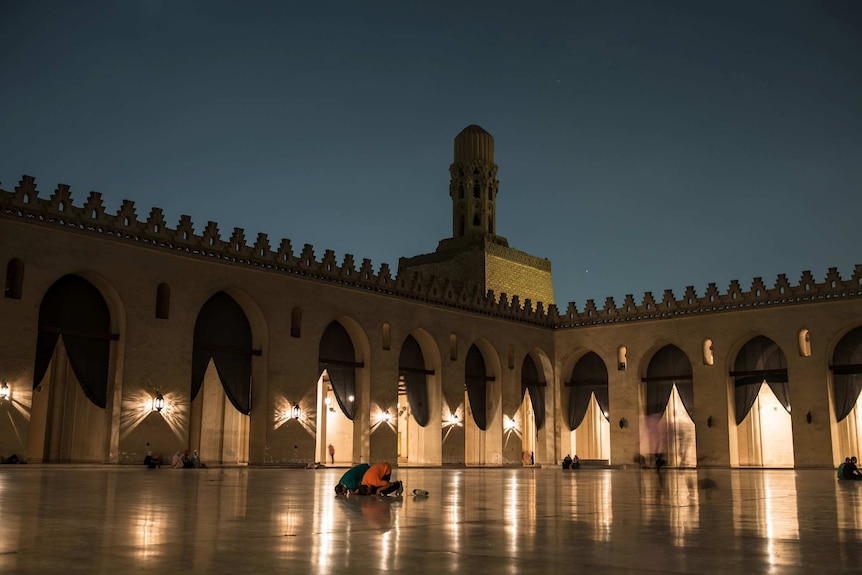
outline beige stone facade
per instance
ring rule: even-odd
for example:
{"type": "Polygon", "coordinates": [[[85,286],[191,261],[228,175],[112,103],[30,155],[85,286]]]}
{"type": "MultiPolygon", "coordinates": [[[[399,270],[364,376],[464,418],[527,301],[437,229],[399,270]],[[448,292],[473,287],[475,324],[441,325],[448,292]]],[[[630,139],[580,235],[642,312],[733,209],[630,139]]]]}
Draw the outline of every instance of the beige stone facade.
{"type": "MultiPolygon", "coordinates": [[[[275,248],[262,233],[251,243],[238,228],[225,240],[213,222],[198,232],[185,216],[175,228],[166,225],[158,208],[141,218],[130,201],[115,214],[106,214],[97,192],[76,206],[67,187],[61,185],[48,197],[38,193],[34,179],[25,176],[12,192],[0,190],[0,260],[6,264],[6,292],[0,303],[0,374],[10,394],[0,401],[0,456],[15,453],[28,461],[140,463],[148,450],[168,456],[178,450],[199,449],[204,462],[291,466],[328,461],[327,445],[335,446],[335,462],[344,464],[385,459],[401,465],[522,465],[532,452],[536,464],[555,465],[567,452],[621,466],[642,462],[656,428],[647,415],[647,385],[657,380],[650,362],[668,345],[680,349],[691,368],[674,389],[660,425],[671,463],[683,466],[768,466],[770,442],[790,445],[778,464],[790,467],[827,467],[859,447],[859,408],[838,423],[834,408],[833,358],[840,340],[862,324],[862,265],[847,279],[830,270],[821,282],[806,272],[797,283],[780,276],[772,287],[756,278],[747,291],[734,281],[725,293],[711,286],[707,293],[635,300],[561,311],[545,303],[551,290],[550,264],[509,248],[484,231],[452,238],[458,245],[479,244],[484,262],[468,249],[445,262],[424,261],[434,273],[425,274],[404,265],[395,278],[385,264],[375,271],[367,260],[358,265],[349,254],[339,263],[329,250],[319,257],[309,245],[296,254],[286,239],[275,248]],[[66,276],[81,278],[104,298],[110,317],[109,350],[105,407],[95,405],[78,380],[64,342],[96,335],[46,325],[43,307],[50,289],[66,276]],[[251,330],[249,414],[238,411],[223,386],[223,374],[210,363],[198,392],[192,393],[197,322],[207,301],[223,291],[241,308],[251,330]],[[773,410],[766,390],[754,402],[761,423],[735,422],[734,367],[741,350],[756,336],[768,337],[783,353],[790,403],[787,413],[773,410]],[[575,432],[569,428],[573,370],[589,352],[599,355],[607,370],[607,415],[593,401],[575,432]],[[337,381],[321,372],[328,363],[320,341],[333,321],[350,335],[353,386],[347,399],[356,409],[352,421],[331,401],[337,381]],[[482,358],[485,426],[482,430],[464,387],[477,379],[468,360],[474,345],[482,358]],[[40,332],[60,334],[44,377],[34,382],[40,332]],[[419,344],[423,366],[406,365],[401,353],[410,336],[419,344]],[[423,397],[407,398],[405,380],[412,372],[424,376],[423,397]],[[693,404],[690,417],[678,410],[685,381],[691,381],[693,404]],[[448,276],[484,274],[483,289],[448,276]],[[787,432],[772,442],[770,417],[787,432]],[[417,423],[419,401],[427,411],[427,423],[417,423]],[[537,375],[526,378],[527,357],[536,365],[537,375]],[[157,394],[166,400],[163,411],[152,410],[157,394]],[[487,286],[516,286],[493,291],[487,286]]],[[[488,139],[472,129],[470,149],[487,150],[488,139]]]]}

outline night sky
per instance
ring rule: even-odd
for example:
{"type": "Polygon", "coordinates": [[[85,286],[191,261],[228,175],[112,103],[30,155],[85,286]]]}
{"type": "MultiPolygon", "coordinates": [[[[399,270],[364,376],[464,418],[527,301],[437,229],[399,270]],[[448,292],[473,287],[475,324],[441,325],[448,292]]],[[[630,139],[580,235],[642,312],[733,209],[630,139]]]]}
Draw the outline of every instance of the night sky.
{"type": "Polygon", "coordinates": [[[747,290],[758,275],[770,286],[781,272],[795,284],[804,269],[821,281],[830,266],[847,278],[862,257],[862,1],[819,1],[513,2],[182,2],[178,1],[50,2],[0,0],[0,183],[11,191],[22,174],[34,175],[45,198],[62,182],[71,185],[76,206],[94,189],[102,193],[108,210],[115,213],[123,199],[134,200],[141,220],[154,205],[163,208],[170,227],[188,213],[200,234],[209,219],[218,222],[223,239],[241,226],[252,244],[258,232],[268,233],[272,247],[289,237],[296,253],[308,242],[321,257],[325,248],[397,267],[398,257],[430,252],[452,232],[448,169],[455,135],[468,124],[478,124],[495,136],[499,182],[497,230],[515,248],[552,260],[557,305],[614,298],[673,290],[679,299],[689,284],[701,295],[711,281],[723,292],[734,278],[747,290]]]}

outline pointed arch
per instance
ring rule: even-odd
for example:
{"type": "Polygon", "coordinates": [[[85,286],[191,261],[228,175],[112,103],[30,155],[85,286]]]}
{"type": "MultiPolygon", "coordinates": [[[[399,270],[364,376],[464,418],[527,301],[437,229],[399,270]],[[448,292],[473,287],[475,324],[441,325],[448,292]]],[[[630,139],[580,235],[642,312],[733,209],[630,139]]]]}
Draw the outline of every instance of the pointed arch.
{"type": "Polygon", "coordinates": [[[88,281],[78,275],[70,274],[59,279],[47,291],[40,306],[33,388],[37,387],[44,377],[50,363],[58,338],[62,336],[71,367],[87,398],[94,404],[103,409],[107,407],[108,374],[110,355],[110,342],[120,337],[111,333],[111,316],[108,306],[99,290],[88,281]]]}
{"type": "Polygon", "coordinates": [[[693,417],[693,400],[692,369],[690,360],[680,348],[669,343],[657,351],[651,359],[648,365],[646,377],[642,378],[646,385],[646,394],[647,398],[646,415],[655,415],[664,413],[675,385],[681,401],[689,417],[693,417]]]}
{"type": "Polygon", "coordinates": [[[545,419],[545,389],[547,385],[543,371],[537,368],[536,363],[531,355],[527,354],[522,362],[521,377],[521,381],[522,395],[529,393],[530,398],[533,408],[536,430],[540,430],[543,427],[545,419]]]}
{"type": "Polygon", "coordinates": [[[741,423],[748,414],[757,398],[761,385],[765,381],[780,402],[789,413],[790,409],[789,389],[786,358],[780,347],[772,340],[765,336],[759,335],[749,340],[740,350],[735,358],[734,369],[730,374],[734,379],[736,416],[737,425],[741,423]]]}
{"type": "Polygon", "coordinates": [[[408,335],[402,346],[399,358],[399,375],[403,377],[406,396],[412,415],[420,427],[424,427],[428,424],[429,418],[428,385],[428,376],[434,374],[434,370],[427,370],[424,356],[418,341],[412,335],[408,335]]]}
{"type": "Polygon", "coordinates": [[[261,354],[253,349],[251,326],[243,309],[230,295],[223,291],[215,293],[202,307],[195,322],[192,365],[191,399],[196,397],[203,383],[208,364],[212,359],[227,397],[236,409],[242,414],[249,415],[251,411],[252,374],[252,356],[261,354]]]}
{"type": "Polygon", "coordinates": [[[356,355],[352,339],[343,325],[338,320],[333,320],[324,331],[319,344],[319,372],[327,371],[337,403],[344,414],[349,420],[353,421],[355,414],[355,396],[356,392],[355,369],[364,365],[356,362],[356,355]]]}
{"type": "Polygon", "coordinates": [[[567,421],[570,430],[574,431],[580,426],[586,413],[591,397],[595,396],[603,415],[609,413],[608,372],[605,363],[597,353],[590,351],[580,358],[573,368],[570,381],[564,385],[570,387],[568,416],[567,421]]]}
{"type": "Polygon", "coordinates": [[[465,362],[465,383],[474,421],[479,429],[483,431],[487,430],[487,385],[488,379],[485,361],[481,351],[474,343],[468,351],[465,362]]]}
{"type": "Polygon", "coordinates": [[[848,416],[856,404],[859,396],[862,391],[862,326],[853,329],[842,337],[837,344],[833,353],[830,368],[833,375],[833,400],[835,409],[836,421],[840,422],[848,416]]]}

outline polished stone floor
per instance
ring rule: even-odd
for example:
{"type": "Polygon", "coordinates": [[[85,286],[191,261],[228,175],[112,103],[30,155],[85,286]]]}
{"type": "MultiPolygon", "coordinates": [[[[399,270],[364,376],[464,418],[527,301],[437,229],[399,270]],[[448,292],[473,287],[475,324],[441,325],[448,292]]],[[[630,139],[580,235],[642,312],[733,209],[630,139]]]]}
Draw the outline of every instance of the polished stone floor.
{"type": "Polygon", "coordinates": [[[589,469],[572,472],[556,469],[397,469],[394,475],[405,481],[405,496],[382,500],[372,497],[335,498],[332,488],[344,469],[261,469],[153,470],[117,466],[76,467],[23,465],[0,467],[0,573],[285,573],[552,573],[862,573],[862,482],[838,482],[830,471],[752,470],[653,471],[589,469]],[[415,498],[407,493],[416,487],[430,491],[429,498],[415,498]]]}

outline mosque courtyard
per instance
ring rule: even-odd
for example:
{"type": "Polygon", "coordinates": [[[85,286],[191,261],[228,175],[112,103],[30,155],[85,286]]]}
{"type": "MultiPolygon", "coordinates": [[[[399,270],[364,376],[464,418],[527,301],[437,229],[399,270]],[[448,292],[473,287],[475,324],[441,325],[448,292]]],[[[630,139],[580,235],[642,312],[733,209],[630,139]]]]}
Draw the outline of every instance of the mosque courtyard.
{"type": "Polygon", "coordinates": [[[571,472],[556,468],[398,468],[393,475],[406,483],[402,498],[334,497],[333,487],[345,469],[216,468],[197,470],[149,469],[127,466],[8,465],[0,467],[0,573],[285,573],[674,573],[862,573],[862,482],[839,482],[830,470],[693,470],[583,469],[571,472]],[[429,490],[428,498],[412,496],[414,488],[429,490]]]}

